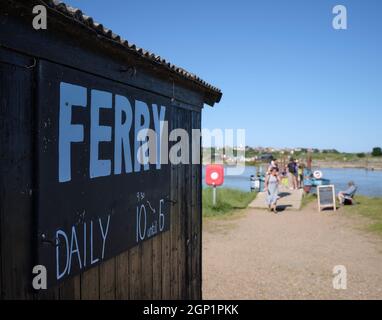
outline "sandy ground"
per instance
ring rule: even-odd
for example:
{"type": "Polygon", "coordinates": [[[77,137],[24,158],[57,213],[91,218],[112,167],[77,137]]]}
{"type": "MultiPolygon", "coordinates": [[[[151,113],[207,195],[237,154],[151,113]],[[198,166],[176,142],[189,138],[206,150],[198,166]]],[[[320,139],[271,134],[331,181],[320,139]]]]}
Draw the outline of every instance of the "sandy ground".
{"type": "Polygon", "coordinates": [[[222,220],[211,219],[204,221],[203,240],[203,299],[382,299],[382,240],[378,236],[368,233],[361,227],[365,221],[360,218],[345,216],[343,211],[318,213],[315,204],[311,204],[302,211],[285,211],[278,215],[263,210],[251,209],[239,217],[222,220]],[[337,290],[333,288],[333,268],[338,265],[346,266],[347,273],[347,290],[337,290]]]}

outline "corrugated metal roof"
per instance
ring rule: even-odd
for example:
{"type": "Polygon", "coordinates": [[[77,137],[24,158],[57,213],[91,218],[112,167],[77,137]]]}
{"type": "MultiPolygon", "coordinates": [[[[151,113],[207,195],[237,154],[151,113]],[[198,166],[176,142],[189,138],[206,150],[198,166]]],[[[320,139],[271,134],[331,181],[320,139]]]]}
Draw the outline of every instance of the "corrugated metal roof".
{"type": "Polygon", "coordinates": [[[92,17],[85,15],[80,9],[72,7],[58,0],[45,0],[41,1],[51,8],[69,17],[82,24],[84,24],[95,31],[99,34],[122,45],[127,50],[135,53],[146,59],[156,63],[169,70],[177,74],[202,86],[208,90],[213,92],[218,95],[217,102],[219,102],[221,95],[221,90],[209,84],[194,74],[187,71],[186,70],[175,65],[163,58],[150,52],[138,47],[134,44],[129,43],[129,42],[113,32],[112,30],[108,29],[101,24],[94,21],[92,17]]]}

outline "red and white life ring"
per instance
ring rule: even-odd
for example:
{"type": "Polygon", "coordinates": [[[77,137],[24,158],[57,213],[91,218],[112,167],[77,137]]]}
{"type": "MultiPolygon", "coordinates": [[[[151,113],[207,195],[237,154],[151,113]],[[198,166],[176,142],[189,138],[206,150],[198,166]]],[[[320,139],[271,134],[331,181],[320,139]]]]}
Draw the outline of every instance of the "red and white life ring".
{"type": "Polygon", "coordinates": [[[313,173],[314,178],[319,179],[321,179],[323,177],[323,173],[321,171],[317,170],[313,173]]]}

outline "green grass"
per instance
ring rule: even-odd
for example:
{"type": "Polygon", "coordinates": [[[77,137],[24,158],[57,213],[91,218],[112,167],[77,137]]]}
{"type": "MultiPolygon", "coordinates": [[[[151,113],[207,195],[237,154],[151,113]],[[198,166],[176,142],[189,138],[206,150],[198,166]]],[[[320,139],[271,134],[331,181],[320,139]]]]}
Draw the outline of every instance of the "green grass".
{"type": "Polygon", "coordinates": [[[307,194],[303,196],[301,204],[301,209],[305,208],[307,205],[314,201],[317,201],[317,196],[314,194],[307,194]]]}
{"type": "Polygon", "coordinates": [[[347,213],[352,214],[358,214],[365,217],[369,219],[370,222],[368,223],[367,228],[369,230],[377,233],[382,235],[382,198],[373,198],[362,196],[356,196],[355,200],[357,204],[353,206],[346,206],[344,207],[347,213]]]}
{"type": "Polygon", "coordinates": [[[256,197],[256,193],[252,192],[245,192],[237,190],[225,188],[217,188],[217,202],[215,208],[212,204],[212,188],[208,187],[209,188],[203,188],[202,194],[203,206],[203,217],[215,217],[228,215],[232,215],[236,210],[243,209],[247,208],[250,202],[256,197]]]}

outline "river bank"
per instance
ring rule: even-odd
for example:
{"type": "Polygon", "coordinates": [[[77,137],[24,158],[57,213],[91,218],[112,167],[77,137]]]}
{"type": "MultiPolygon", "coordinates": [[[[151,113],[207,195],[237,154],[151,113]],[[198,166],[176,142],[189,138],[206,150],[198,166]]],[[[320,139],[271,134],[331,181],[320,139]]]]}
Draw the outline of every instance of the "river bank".
{"type": "Polygon", "coordinates": [[[351,161],[347,162],[339,161],[330,161],[320,160],[317,160],[313,161],[313,167],[320,168],[325,168],[346,169],[363,169],[372,171],[374,170],[378,171],[382,171],[382,161],[375,161],[367,163],[363,161],[351,161]]]}
{"type": "MultiPolygon", "coordinates": [[[[336,192],[347,189],[347,184],[350,180],[355,182],[358,188],[357,195],[360,195],[372,197],[382,197],[382,170],[374,170],[374,171],[356,168],[335,168],[313,167],[319,169],[323,172],[324,177],[330,180],[335,187],[336,192]]],[[[225,174],[225,179],[223,187],[228,188],[235,189],[246,192],[250,191],[251,184],[250,179],[250,175],[257,175],[258,167],[254,166],[246,166],[244,167],[238,167],[237,169],[230,167],[230,171],[226,167],[225,174]]],[[[203,167],[203,182],[204,184],[205,167],[203,167]]]]}
{"type": "Polygon", "coordinates": [[[352,206],[348,206],[344,207],[346,214],[355,216],[353,215],[361,216],[365,218],[364,225],[365,229],[368,231],[374,232],[382,236],[382,197],[377,198],[373,198],[361,196],[355,197],[356,205],[352,206]]]}
{"type": "Polygon", "coordinates": [[[226,188],[217,188],[216,192],[217,194],[217,201],[215,206],[213,205],[212,200],[212,187],[207,187],[202,189],[202,211],[203,217],[221,217],[234,214],[237,211],[247,208],[249,203],[256,197],[256,193],[252,192],[246,192],[238,190],[226,188]]]}
{"type": "MultiPolygon", "coordinates": [[[[222,218],[235,215],[235,213],[241,212],[248,208],[249,205],[253,200],[258,198],[258,193],[252,192],[248,192],[227,188],[217,188],[217,202],[214,207],[212,203],[212,187],[203,188],[202,194],[203,204],[203,218],[222,218]]],[[[345,215],[351,217],[357,216],[363,219],[364,230],[375,232],[381,236],[382,236],[382,197],[377,197],[355,196],[355,205],[351,206],[343,206],[341,208],[345,215]]],[[[316,195],[306,195],[303,199],[300,211],[303,211],[307,206],[316,205],[317,201],[316,195]]]]}
{"type": "MultiPolygon", "coordinates": [[[[371,158],[367,160],[363,159],[356,159],[352,158],[345,160],[321,159],[313,159],[312,166],[316,168],[329,168],[344,169],[349,168],[358,169],[377,170],[382,171],[382,157],[376,158],[371,158]]],[[[269,163],[266,162],[252,161],[246,161],[244,165],[251,166],[265,166],[269,163]]],[[[304,162],[304,160],[301,161],[304,162]]]]}

